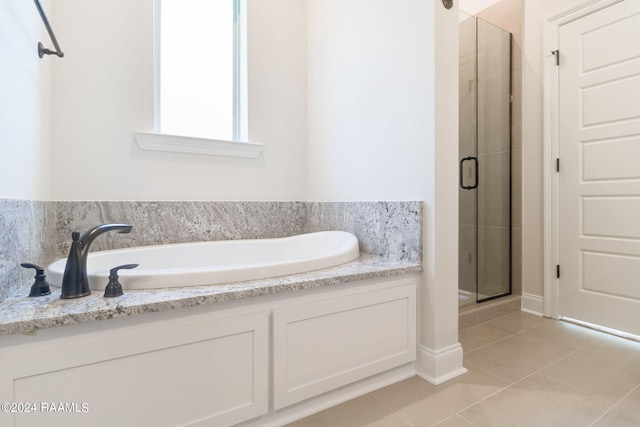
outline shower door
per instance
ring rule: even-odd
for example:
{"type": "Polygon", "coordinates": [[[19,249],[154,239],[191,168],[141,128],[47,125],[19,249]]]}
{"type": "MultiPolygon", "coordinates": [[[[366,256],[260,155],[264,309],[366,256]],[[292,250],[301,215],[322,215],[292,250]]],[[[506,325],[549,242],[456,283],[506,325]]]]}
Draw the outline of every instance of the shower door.
{"type": "Polygon", "coordinates": [[[460,155],[459,212],[460,223],[459,234],[459,303],[484,301],[511,294],[511,34],[478,18],[470,17],[460,22],[460,75],[459,98],[460,113],[459,150],[460,155]]]}

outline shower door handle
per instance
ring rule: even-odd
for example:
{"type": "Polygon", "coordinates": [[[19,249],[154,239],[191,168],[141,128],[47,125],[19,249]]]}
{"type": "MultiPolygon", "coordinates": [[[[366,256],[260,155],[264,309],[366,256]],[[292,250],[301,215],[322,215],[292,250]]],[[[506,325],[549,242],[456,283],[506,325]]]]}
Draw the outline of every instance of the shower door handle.
{"type": "Polygon", "coordinates": [[[477,157],[470,156],[465,158],[461,159],[460,164],[460,171],[459,169],[460,177],[460,184],[461,188],[468,190],[474,189],[478,187],[478,161],[477,157]],[[468,161],[473,161],[474,163],[475,177],[474,175],[475,180],[473,185],[465,186],[464,183],[464,163],[468,161]]]}

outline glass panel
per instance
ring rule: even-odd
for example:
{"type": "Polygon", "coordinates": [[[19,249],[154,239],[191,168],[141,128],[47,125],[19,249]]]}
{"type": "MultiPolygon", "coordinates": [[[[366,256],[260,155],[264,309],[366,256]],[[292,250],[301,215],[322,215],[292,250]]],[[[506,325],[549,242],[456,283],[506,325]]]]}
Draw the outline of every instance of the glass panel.
{"type": "Polygon", "coordinates": [[[227,140],[233,140],[234,36],[234,5],[232,0],[162,0],[160,22],[161,31],[160,46],[160,90],[161,132],[171,134],[227,140]]]}
{"type": "Polygon", "coordinates": [[[511,85],[511,34],[480,19],[461,13],[459,24],[459,63],[459,128],[460,176],[459,201],[459,306],[484,301],[511,293],[511,85]]]}
{"type": "Polygon", "coordinates": [[[510,293],[510,268],[511,200],[511,122],[510,118],[511,74],[511,34],[480,19],[477,19],[477,137],[479,168],[478,207],[478,301],[510,293]]]}
{"type": "Polygon", "coordinates": [[[461,20],[459,26],[459,53],[460,57],[459,82],[459,152],[461,163],[461,184],[459,188],[459,304],[464,305],[476,302],[477,267],[477,189],[463,189],[462,185],[473,186],[475,179],[475,162],[468,160],[462,162],[462,160],[477,156],[476,115],[477,99],[476,68],[476,19],[468,15],[463,16],[461,11],[461,20]]]}

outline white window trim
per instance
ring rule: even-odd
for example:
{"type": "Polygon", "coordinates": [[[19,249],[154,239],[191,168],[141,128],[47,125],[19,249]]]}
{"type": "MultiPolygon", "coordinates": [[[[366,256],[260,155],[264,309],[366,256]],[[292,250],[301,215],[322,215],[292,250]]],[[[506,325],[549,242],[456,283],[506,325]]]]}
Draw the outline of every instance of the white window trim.
{"type": "Polygon", "coordinates": [[[233,103],[234,113],[234,122],[233,137],[235,141],[248,141],[248,122],[247,87],[248,83],[247,76],[247,61],[242,59],[247,57],[247,42],[246,38],[247,20],[247,0],[234,0],[234,44],[236,47],[234,50],[234,99],[233,103]]]}
{"type": "Polygon", "coordinates": [[[165,134],[160,131],[161,116],[160,107],[160,45],[158,41],[160,37],[160,14],[161,0],[154,0],[154,132],[136,132],[134,136],[139,148],[145,150],[221,156],[249,158],[256,158],[260,157],[264,147],[260,144],[247,142],[248,136],[248,129],[246,115],[241,113],[247,111],[246,98],[246,87],[239,87],[238,74],[242,75],[245,82],[247,73],[246,64],[240,60],[242,56],[246,57],[246,41],[243,36],[242,27],[246,28],[246,13],[241,13],[240,8],[246,8],[246,0],[234,0],[234,42],[239,45],[239,49],[235,49],[234,66],[236,70],[234,74],[234,125],[233,134],[235,141],[222,140],[165,134]],[[236,53],[240,50],[240,56],[236,53]]]}
{"type": "Polygon", "coordinates": [[[171,152],[233,157],[250,158],[259,158],[263,150],[263,145],[254,143],[219,140],[165,134],[153,132],[136,132],[135,137],[138,147],[143,150],[171,152]]]}

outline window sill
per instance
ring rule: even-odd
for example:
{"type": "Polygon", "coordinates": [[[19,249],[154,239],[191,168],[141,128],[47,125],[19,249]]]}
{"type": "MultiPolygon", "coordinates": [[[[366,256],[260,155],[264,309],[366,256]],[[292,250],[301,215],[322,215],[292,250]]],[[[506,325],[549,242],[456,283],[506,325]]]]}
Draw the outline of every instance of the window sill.
{"type": "Polygon", "coordinates": [[[134,135],[139,148],[143,150],[173,152],[232,157],[251,158],[259,158],[263,150],[263,145],[259,144],[244,142],[236,142],[210,139],[193,137],[170,135],[158,133],[136,132],[134,135]]]}

